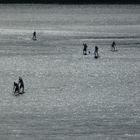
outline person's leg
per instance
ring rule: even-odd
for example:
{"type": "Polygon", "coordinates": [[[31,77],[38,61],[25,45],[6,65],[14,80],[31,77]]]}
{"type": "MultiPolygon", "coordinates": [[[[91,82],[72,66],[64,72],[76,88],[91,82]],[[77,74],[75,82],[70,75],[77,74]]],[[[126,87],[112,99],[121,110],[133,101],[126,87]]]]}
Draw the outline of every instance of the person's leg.
{"type": "Polygon", "coordinates": [[[114,46],[114,52],[115,50],[115,44],[114,46]]]}
{"type": "Polygon", "coordinates": [[[97,51],[95,51],[95,55],[97,58],[97,51]]]}
{"type": "Polygon", "coordinates": [[[19,90],[17,86],[15,89],[15,93],[19,93],[19,90]]]}
{"type": "Polygon", "coordinates": [[[24,85],[22,83],[20,86],[20,92],[24,93],[24,85]]]}
{"type": "Polygon", "coordinates": [[[23,90],[23,94],[24,92],[24,85],[22,86],[23,90]]]}
{"type": "Polygon", "coordinates": [[[86,55],[86,50],[85,51],[84,49],[83,54],[86,55]]]}

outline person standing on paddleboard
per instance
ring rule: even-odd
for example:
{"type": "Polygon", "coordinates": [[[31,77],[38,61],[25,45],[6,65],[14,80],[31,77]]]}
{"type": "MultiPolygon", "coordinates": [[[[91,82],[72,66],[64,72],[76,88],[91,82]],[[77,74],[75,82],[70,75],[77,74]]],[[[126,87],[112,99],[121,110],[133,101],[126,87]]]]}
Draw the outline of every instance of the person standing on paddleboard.
{"type": "Polygon", "coordinates": [[[94,54],[95,56],[93,57],[98,58],[99,56],[98,51],[98,47],[96,45],[95,48],[94,54]]]}
{"type": "Polygon", "coordinates": [[[20,92],[24,93],[24,83],[22,78],[20,76],[19,78],[19,82],[18,83],[20,91],[20,92]]]}
{"type": "Polygon", "coordinates": [[[17,93],[19,94],[19,87],[18,83],[14,82],[13,89],[14,94],[17,93]]]}

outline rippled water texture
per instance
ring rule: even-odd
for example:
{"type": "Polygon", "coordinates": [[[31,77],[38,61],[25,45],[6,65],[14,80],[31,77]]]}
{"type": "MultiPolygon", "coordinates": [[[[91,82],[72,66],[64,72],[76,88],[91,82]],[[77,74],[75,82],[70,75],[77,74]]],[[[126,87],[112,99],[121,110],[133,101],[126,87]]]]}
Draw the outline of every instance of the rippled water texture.
{"type": "Polygon", "coordinates": [[[68,6],[62,5],[0,5],[0,139],[3,140],[61,140],[140,140],[140,6],[134,5],[83,5],[79,6],[69,5],[68,6]],[[25,94],[17,97],[12,95],[13,82],[18,80],[18,75],[23,78],[25,85],[25,94]],[[82,56],[83,42],[86,42],[91,55],[82,56]],[[95,44],[99,46],[99,52],[100,58],[95,60],[93,54],[95,44]],[[116,41],[118,52],[110,52],[110,45],[114,39],[116,41]],[[35,29],[37,33],[37,41],[32,41],[32,33],[35,29]]]}

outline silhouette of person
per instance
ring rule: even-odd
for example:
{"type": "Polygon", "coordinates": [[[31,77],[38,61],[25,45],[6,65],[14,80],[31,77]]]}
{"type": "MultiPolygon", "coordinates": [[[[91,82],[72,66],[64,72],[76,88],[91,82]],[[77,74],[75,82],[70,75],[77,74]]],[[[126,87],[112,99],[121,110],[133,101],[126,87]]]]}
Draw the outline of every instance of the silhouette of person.
{"type": "Polygon", "coordinates": [[[33,40],[36,40],[36,32],[34,30],[33,35],[33,40]]]}
{"type": "Polygon", "coordinates": [[[15,81],[14,84],[13,89],[14,93],[19,93],[19,86],[15,81]]]}
{"type": "Polygon", "coordinates": [[[88,48],[87,44],[83,43],[84,48],[83,49],[83,55],[87,55],[87,46],[88,48]]]}
{"type": "Polygon", "coordinates": [[[95,51],[94,52],[95,58],[98,58],[99,56],[98,52],[98,48],[99,47],[95,46],[95,51]]]}
{"type": "Polygon", "coordinates": [[[116,44],[114,40],[111,45],[111,50],[114,51],[116,50],[116,46],[115,48],[116,44]]]}
{"type": "Polygon", "coordinates": [[[19,82],[18,83],[20,92],[23,93],[24,93],[24,83],[22,78],[20,76],[19,78],[19,82]],[[21,92],[21,90],[22,90],[22,91],[21,92]]]}

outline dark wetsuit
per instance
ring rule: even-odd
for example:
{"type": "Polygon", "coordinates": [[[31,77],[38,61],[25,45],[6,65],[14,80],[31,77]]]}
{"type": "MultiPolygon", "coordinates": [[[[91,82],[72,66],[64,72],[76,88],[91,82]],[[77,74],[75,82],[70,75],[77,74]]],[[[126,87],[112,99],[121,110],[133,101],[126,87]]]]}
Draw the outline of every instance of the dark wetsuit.
{"type": "Polygon", "coordinates": [[[18,82],[19,86],[19,90],[20,89],[22,88],[24,93],[24,83],[21,77],[19,77],[19,84],[18,82]]]}
{"type": "Polygon", "coordinates": [[[87,53],[87,46],[88,48],[87,44],[83,44],[84,48],[83,49],[83,54],[86,55],[87,53]]]}
{"type": "Polygon", "coordinates": [[[100,56],[98,54],[98,48],[99,47],[95,46],[95,53],[94,51],[95,57],[96,57],[100,56]]]}
{"type": "Polygon", "coordinates": [[[14,85],[13,89],[14,93],[19,93],[19,87],[17,83],[15,82],[14,81],[14,85]]]}
{"type": "Polygon", "coordinates": [[[112,47],[112,51],[115,51],[116,42],[115,44],[114,40],[111,46],[112,47]]]}
{"type": "Polygon", "coordinates": [[[33,40],[36,40],[36,32],[33,32],[33,40]]]}

